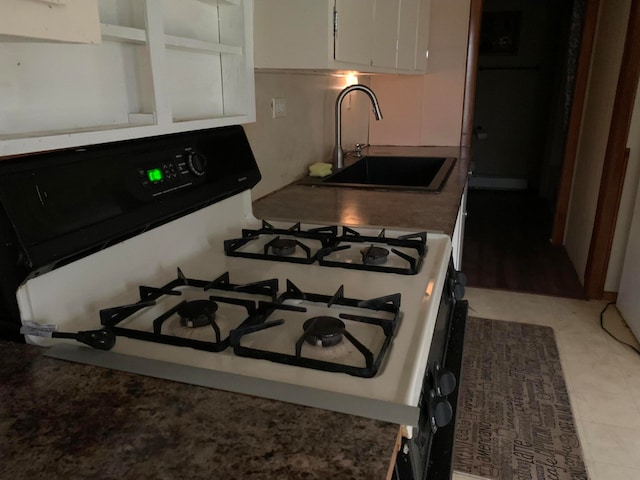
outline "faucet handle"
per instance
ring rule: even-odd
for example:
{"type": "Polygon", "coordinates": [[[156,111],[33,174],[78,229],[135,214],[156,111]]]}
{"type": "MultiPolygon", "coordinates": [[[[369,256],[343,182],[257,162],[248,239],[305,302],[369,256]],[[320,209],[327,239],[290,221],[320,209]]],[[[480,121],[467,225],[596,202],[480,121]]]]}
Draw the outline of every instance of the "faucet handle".
{"type": "Polygon", "coordinates": [[[368,144],[355,143],[355,148],[354,155],[357,157],[361,157],[362,155],[362,149],[368,146],[368,144]]]}

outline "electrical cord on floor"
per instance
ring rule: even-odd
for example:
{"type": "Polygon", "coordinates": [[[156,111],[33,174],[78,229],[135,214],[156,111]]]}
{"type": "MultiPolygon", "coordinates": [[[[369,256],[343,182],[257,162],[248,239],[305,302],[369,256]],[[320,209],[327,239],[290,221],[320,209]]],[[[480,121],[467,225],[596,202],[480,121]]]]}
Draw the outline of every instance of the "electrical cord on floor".
{"type": "Polygon", "coordinates": [[[634,346],[619,339],[610,332],[604,325],[604,314],[608,307],[615,304],[615,302],[608,302],[600,313],[600,323],[601,327],[607,334],[620,343],[627,346],[631,348],[640,355],[640,349],[634,346]]]}

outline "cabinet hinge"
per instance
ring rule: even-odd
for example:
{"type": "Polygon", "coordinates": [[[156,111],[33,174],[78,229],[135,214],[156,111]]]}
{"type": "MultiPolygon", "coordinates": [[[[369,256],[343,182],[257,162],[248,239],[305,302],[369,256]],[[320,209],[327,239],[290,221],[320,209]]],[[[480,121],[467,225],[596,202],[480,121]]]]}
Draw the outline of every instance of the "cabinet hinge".
{"type": "Polygon", "coordinates": [[[334,5],[333,14],[333,30],[334,36],[337,32],[338,30],[338,14],[337,9],[334,5]]]}

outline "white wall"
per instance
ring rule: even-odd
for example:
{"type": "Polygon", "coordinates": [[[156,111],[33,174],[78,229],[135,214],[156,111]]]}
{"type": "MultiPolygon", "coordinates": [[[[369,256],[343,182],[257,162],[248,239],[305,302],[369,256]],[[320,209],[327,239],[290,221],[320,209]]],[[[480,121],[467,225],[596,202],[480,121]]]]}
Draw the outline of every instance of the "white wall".
{"type": "Polygon", "coordinates": [[[564,242],[566,250],[577,271],[579,278],[584,282],[584,277],[596,210],[603,165],[614,101],[630,7],[630,0],[609,0],[600,4],[600,12],[596,34],[589,81],[587,91],[578,148],[564,242]]]}
{"type": "Polygon", "coordinates": [[[636,197],[640,180],[640,90],[636,94],[634,107],[627,145],[630,151],[625,179],[621,197],[611,254],[605,284],[605,291],[614,292],[618,291],[624,262],[636,197]]]}
{"type": "MultiPolygon", "coordinates": [[[[307,174],[309,165],[318,162],[330,162],[334,144],[334,127],[335,101],[339,92],[347,84],[344,77],[321,74],[289,73],[256,73],[256,122],[244,126],[263,178],[251,192],[254,200],[282,187],[307,174]],[[286,98],[287,114],[285,118],[272,118],[271,101],[273,97],[286,98]]],[[[368,128],[371,106],[368,97],[360,92],[352,92],[343,101],[343,149],[352,150],[356,143],[368,143],[368,128]]],[[[359,83],[368,84],[368,77],[360,77],[359,83]]]]}

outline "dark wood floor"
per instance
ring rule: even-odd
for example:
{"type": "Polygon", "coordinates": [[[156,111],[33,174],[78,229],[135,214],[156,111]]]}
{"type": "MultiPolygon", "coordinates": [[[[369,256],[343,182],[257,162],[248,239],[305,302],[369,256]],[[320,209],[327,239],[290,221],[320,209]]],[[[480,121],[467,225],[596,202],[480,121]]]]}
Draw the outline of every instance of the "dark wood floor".
{"type": "Polygon", "coordinates": [[[552,246],[549,241],[553,215],[546,206],[545,202],[529,192],[469,190],[462,267],[467,276],[469,286],[577,298],[585,298],[582,287],[564,248],[552,246]]]}

